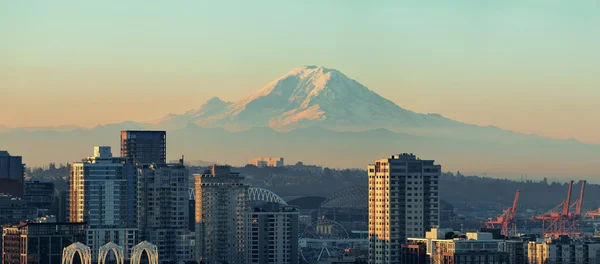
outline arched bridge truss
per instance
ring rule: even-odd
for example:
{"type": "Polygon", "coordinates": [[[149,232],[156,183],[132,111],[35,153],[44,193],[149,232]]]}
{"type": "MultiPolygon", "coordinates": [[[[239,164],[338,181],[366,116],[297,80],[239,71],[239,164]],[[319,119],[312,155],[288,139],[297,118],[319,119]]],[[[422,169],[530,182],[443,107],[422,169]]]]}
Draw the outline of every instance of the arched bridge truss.
{"type": "Polygon", "coordinates": [[[352,186],[337,191],[333,193],[330,197],[323,201],[320,206],[322,208],[368,208],[368,187],[364,186],[352,186]]]}
{"type": "MultiPolygon", "coordinates": [[[[277,203],[285,205],[287,205],[287,203],[279,196],[275,193],[269,190],[263,188],[255,187],[249,187],[248,189],[248,193],[249,201],[257,201],[277,203]]],[[[189,188],[188,192],[190,201],[191,200],[195,200],[195,189],[193,188],[189,188]]]]}

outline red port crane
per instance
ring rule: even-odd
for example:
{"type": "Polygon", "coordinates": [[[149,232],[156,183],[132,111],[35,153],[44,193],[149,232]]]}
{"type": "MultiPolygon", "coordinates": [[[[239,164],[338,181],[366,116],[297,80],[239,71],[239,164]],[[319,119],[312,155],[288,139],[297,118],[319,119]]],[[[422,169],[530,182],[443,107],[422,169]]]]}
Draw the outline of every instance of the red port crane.
{"type": "Polygon", "coordinates": [[[520,190],[517,190],[514,199],[512,207],[509,208],[497,218],[486,222],[486,228],[494,228],[497,226],[501,227],[501,234],[506,237],[509,237],[509,235],[516,235],[516,223],[514,220],[514,218],[520,194],[520,190]]]}
{"type": "Polygon", "coordinates": [[[566,199],[557,206],[549,211],[548,213],[541,215],[535,216],[531,219],[542,221],[542,235],[549,235],[555,237],[562,235],[572,236],[581,234],[577,229],[577,223],[581,216],[581,211],[584,195],[586,181],[581,181],[581,189],[579,199],[572,204],[570,203],[573,184],[573,181],[570,181],[566,199]],[[570,213],[571,207],[575,207],[575,213],[570,213]]]}

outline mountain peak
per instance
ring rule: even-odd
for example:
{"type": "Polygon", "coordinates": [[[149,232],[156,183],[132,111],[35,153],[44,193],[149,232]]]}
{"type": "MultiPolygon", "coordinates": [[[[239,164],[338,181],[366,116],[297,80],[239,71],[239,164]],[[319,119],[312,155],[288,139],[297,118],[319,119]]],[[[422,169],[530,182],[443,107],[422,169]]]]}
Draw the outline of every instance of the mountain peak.
{"type": "Polygon", "coordinates": [[[232,104],[231,102],[226,102],[215,96],[206,101],[203,105],[200,106],[200,108],[194,109],[189,111],[184,114],[187,115],[198,115],[196,116],[204,115],[209,114],[207,113],[214,114],[215,112],[219,112],[223,110],[228,106],[232,104]]]}
{"type": "Polygon", "coordinates": [[[293,69],[242,100],[232,103],[225,102],[214,96],[198,109],[189,111],[177,119],[184,121],[192,121],[202,126],[211,126],[224,127],[235,130],[267,126],[275,129],[286,130],[310,126],[320,126],[336,130],[362,130],[376,128],[394,128],[408,126],[418,126],[431,124],[437,122],[445,123],[444,118],[419,114],[403,109],[391,101],[384,98],[336,69],[315,65],[305,65],[293,69]]]}
{"type": "Polygon", "coordinates": [[[219,98],[220,97],[215,96],[215,97],[210,98],[205,104],[223,103],[227,103],[219,98]]]}
{"type": "Polygon", "coordinates": [[[306,65],[304,66],[296,67],[283,76],[278,79],[281,79],[289,76],[293,76],[304,75],[304,76],[314,74],[319,74],[324,75],[330,73],[341,74],[340,70],[324,67],[325,66],[310,65],[306,65]]]}

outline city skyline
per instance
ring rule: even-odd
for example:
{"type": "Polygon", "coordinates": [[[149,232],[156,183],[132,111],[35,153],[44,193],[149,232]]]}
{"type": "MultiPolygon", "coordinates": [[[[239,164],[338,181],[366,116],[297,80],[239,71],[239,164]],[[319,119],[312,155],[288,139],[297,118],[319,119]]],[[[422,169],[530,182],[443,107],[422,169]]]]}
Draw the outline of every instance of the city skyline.
{"type": "Polygon", "coordinates": [[[374,264],[497,264],[600,263],[600,180],[597,167],[600,148],[600,33],[600,1],[523,0],[434,2],[410,0],[351,1],[347,0],[263,1],[69,1],[0,1],[0,242],[1,264],[70,263],[300,264],[335,263],[374,264]]]}
{"type": "Polygon", "coordinates": [[[401,3],[383,2],[376,4],[327,2],[281,3],[267,1],[253,4],[238,3],[230,10],[230,5],[210,2],[180,5],[103,2],[99,3],[1,3],[0,31],[8,40],[1,43],[0,86],[5,94],[0,101],[4,114],[0,119],[0,125],[11,127],[38,127],[68,125],[87,127],[130,120],[145,122],[173,113],[181,113],[198,107],[209,98],[218,96],[227,101],[239,100],[291,69],[303,65],[320,65],[338,69],[404,108],[423,113],[438,113],[458,121],[486,126],[493,125],[510,130],[562,139],[573,138],[589,143],[600,143],[600,126],[588,120],[598,119],[597,103],[600,93],[597,88],[598,53],[595,48],[600,42],[595,30],[600,23],[593,11],[596,4],[592,1],[568,3],[542,1],[490,3],[460,1],[452,5],[405,2],[401,3]]]}

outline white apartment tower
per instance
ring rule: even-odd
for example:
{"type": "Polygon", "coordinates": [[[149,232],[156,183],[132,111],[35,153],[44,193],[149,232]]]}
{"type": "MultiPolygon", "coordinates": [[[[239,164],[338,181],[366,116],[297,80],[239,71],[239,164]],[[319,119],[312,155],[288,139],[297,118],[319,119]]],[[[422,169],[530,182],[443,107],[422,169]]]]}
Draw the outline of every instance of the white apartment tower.
{"type": "Polygon", "coordinates": [[[245,226],[248,202],[248,187],[244,182],[244,178],[235,172],[231,172],[229,166],[213,166],[201,175],[195,175],[195,197],[196,204],[195,208],[196,226],[196,258],[199,263],[224,263],[235,264],[246,263],[245,240],[245,226]]]}
{"type": "Polygon", "coordinates": [[[86,158],[81,162],[76,162],[71,165],[69,184],[69,218],[71,222],[86,222],[89,227],[134,227],[136,214],[135,201],[135,170],[133,165],[126,163],[126,158],[112,157],[110,146],[95,146],[94,151],[94,156],[86,158]]]}
{"type": "Polygon", "coordinates": [[[69,221],[74,222],[86,222],[86,241],[81,241],[92,247],[92,260],[96,261],[99,248],[108,242],[114,242],[124,246],[128,257],[132,246],[137,242],[135,180],[135,165],[126,162],[126,158],[118,157],[112,157],[111,148],[106,146],[95,146],[94,155],[80,162],[76,162],[71,165],[69,184],[69,221]]]}
{"type": "Polygon", "coordinates": [[[425,232],[431,228],[439,226],[439,198],[438,183],[441,172],[441,165],[435,165],[433,160],[422,160],[411,154],[404,153],[377,160],[368,166],[369,194],[369,264],[400,263],[400,245],[404,244],[408,237],[418,238],[425,237],[425,232]]]}

